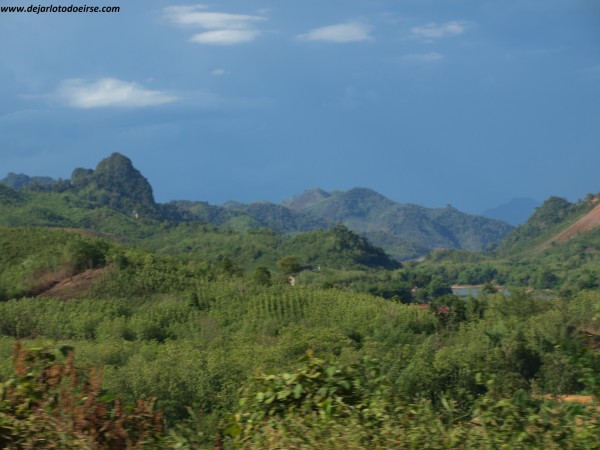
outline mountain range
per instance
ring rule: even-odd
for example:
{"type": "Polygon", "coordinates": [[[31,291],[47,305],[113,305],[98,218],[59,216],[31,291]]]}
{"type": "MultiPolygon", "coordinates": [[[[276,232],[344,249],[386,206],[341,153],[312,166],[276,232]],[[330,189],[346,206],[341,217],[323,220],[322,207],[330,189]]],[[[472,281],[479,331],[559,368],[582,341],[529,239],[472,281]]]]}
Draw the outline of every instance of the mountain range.
{"type": "Polygon", "coordinates": [[[68,226],[70,219],[60,215],[59,208],[51,206],[57,202],[89,210],[103,210],[105,215],[118,212],[134,220],[146,219],[176,223],[194,222],[237,229],[267,228],[279,234],[289,234],[328,229],[340,224],[363,236],[399,261],[423,256],[433,249],[445,248],[481,251],[491,244],[497,244],[513,229],[510,225],[499,220],[463,213],[449,205],[444,208],[428,208],[418,205],[397,203],[368,188],[356,188],[345,191],[328,192],[321,189],[310,189],[279,204],[264,202],[246,204],[230,202],[220,206],[201,201],[182,200],[159,204],[155,202],[151,185],[128,158],[117,152],[101,161],[95,169],[76,168],[69,180],[54,180],[48,177],[30,177],[24,174],[11,173],[0,182],[6,186],[0,193],[3,201],[22,201],[27,205],[27,196],[37,192],[62,194],[61,198],[49,197],[45,200],[38,198],[28,203],[38,217],[42,217],[44,224],[52,226],[68,226]]]}

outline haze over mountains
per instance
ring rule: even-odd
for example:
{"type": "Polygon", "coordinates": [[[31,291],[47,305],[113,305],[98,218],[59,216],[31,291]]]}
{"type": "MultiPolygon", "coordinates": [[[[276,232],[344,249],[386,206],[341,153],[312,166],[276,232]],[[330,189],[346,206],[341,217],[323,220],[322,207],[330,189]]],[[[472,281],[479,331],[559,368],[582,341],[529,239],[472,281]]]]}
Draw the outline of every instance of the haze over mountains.
{"type": "Polygon", "coordinates": [[[149,183],[128,158],[117,152],[99,163],[95,170],[78,168],[74,170],[70,180],[55,180],[45,177],[29,177],[23,174],[9,174],[1,183],[18,190],[66,192],[77,193],[77,202],[89,208],[107,207],[135,218],[142,217],[179,222],[192,221],[215,225],[226,225],[235,229],[268,228],[278,233],[304,232],[330,228],[338,224],[345,224],[349,229],[361,234],[399,260],[421,257],[436,247],[480,251],[490,244],[497,243],[509,233],[512,227],[501,221],[463,213],[450,206],[437,209],[408,204],[399,204],[368,188],[355,188],[345,192],[339,191],[327,192],[320,189],[311,189],[284,202],[280,205],[268,202],[246,204],[230,202],[222,206],[211,205],[201,201],[175,201],[164,204],[156,203],[149,183]]]}
{"type": "Polygon", "coordinates": [[[490,208],[482,212],[481,215],[487,217],[504,221],[514,226],[520,225],[526,222],[540,205],[540,202],[531,198],[513,198],[506,203],[493,208],[490,208]]]}

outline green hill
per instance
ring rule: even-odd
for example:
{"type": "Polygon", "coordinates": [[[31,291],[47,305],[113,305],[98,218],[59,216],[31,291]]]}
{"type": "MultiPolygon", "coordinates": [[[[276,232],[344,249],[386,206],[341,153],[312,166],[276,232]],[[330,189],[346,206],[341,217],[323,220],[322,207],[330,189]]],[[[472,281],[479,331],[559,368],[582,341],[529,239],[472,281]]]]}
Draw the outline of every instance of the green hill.
{"type": "Polygon", "coordinates": [[[399,268],[400,264],[393,260],[381,249],[374,246],[366,239],[351,231],[342,224],[329,230],[297,234],[281,246],[281,251],[286,254],[296,255],[300,256],[300,261],[313,267],[352,269],[378,268],[387,269],[394,269],[399,268]]]}
{"type": "Polygon", "coordinates": [[[145,216],[143,217],[161,218],[160,210],[154,199],[152,189],[149,183],[138,170],[134,168],[131,160],[118,153],[113,153],[111,156],[101,161],[95,170],[78,168],[74,170],[71,179],[71,191],[77,194],[79,198],[87,200],[96,205],[105,206],[128,215],[136,217],[145,216]]]}
{"type": "Polygon", "coordinates": [[[327,228],[327,223],[323,220],[319,218],[305,214],[299,213],[283,206],[267,202],[257,202],[246,205],[244,204],[237,205],[234,209],[234,211],[242,212],[253,218],[258,226],[270,229],[279,233],[283,233],[304,232],[327,228]]]}
{"type": "Polygon", "coordinates": [[[452,248],[479,251],[490,244],[499,242],[511,229],[510,225],[497,220],[462,213],[450,206],[439,209],[432,209],[410,204],[399,204],[370,189],[356,188],[345,192],[337,192],[296,210],[306,214],[317,217],[331,223],[342,223],[351,229],[366,236],[385,249],[393,256],[399,259],[407,259],[422,256],[432,249],[441,248],[452,248]]]}
{"type": "Polygon", "coordinates": [[[114,245],[104,240],[83,234],[79,231],[75,230],[70,231],[58,229],[32,228],[6,228],[0,227],[0,300],[40,293],[62,280],[87,270],[104,267],[108,262],[110,250],[114,245]]]}
{"type": "Polygon", "coordinates": [[[547,241],[574,223],[591,210],[595,205],[588,199],[572,203],[563,198],[554,196],[546,200],[524,224],[514,229],[500,244],[498,248],[499,254],[507,256],[509,255],[535,253],[547,241]]]}

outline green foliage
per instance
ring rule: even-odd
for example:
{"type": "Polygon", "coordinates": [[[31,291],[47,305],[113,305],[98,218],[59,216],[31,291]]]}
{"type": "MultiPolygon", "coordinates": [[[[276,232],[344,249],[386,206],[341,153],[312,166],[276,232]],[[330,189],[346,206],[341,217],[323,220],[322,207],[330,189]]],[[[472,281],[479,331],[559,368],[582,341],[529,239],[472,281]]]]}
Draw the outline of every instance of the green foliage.
{"type": "Polygon", "coordinates": [[[253,276],[253,280],[258,284],[264,286],[270,286],[271,284],[271,274],[268,268],[263,266],[260,266],[256,268],[253,276]]]}
{"type": "Polygon", "coordinates": [[[330,230],[299,234],[284,242],[281,247],[282,251],[286,252],[290,255],[296,256],[307,264],[315,268],[322,267],[339,269],[362,268],[379,268],[392,269],[400,267],[400,264],[389,258],[383,251],[369,243],[366,239],[351,231],[343,225],[338,225],[330,230]]]}
{"type": "Polygon", "coordinates": [[[240,410],[231,417],[227,434],[241,445],[250,438],[263,421],[277,417],[282,418],[289,414],[297,414],[301,416],[311,416],[315,414],[320,417],[342,418],[358,413],[367,421],[377,420],[377,415],[373,410],[379,406],[390,389],[380,374],[376,363],[366,359],[360,364],[348,366],[339,366],[315,357],[310,350],[304,361],[304,365],[293,372],[279,375],[263,375],[256,377],[252,383],[244,388],[240,402],[240,410]]]}
{"type": "Polygon", "coordinates": [[[275,375],[263,375],[256,378],[256,384],[247,390],[253,394],[250,398],[244,396],[240,401],[241,405],[248,405],[249,410],[254,411],[248,420],[256,422],[261,420],[266,416],[282,415],[288,412],[297,411],[306,414],[316,412],[321,415],[336,416],[343,416],[352,408],[362,409],[367,407],[365,395],[366,384],[372,388],[365,379],[369,377],[377,377],[377,368],[369,361],[364,361],[359,365],[341,368],[316,357],[308,351],[304,366],[293,373],[285,373],[279,376],[275,375]]]}
{"type": "Polygon", "coordinates": [[[162,421],[161,414],[153,410],[154,399],[140,401],[135,405],[124,405],[117,399],[101,390],[102,370],[91,370],[88,377],[74,366],[72,348],[64,346],[60,350],[66,361],[59,362],[55,353],[43,348],[23,350],[17,343],[14,356],[15,376],[0,385],[0,447],[15,449],[49,449],[53,448],[70,449],[102,449],[161,448],[162,421]]]}
{"type": "Polygon", "coordinates": [[[246,217],[252,218],[251,227],[256,228],[263,227],[279,233],[304,232],[327,228],[327,223],[323,220],[313,216],[296,212],[285,207],[267,202],[260,202],[247,205],[236,205],[232,210],[242,213],[246,217]]]}
{"type": "Polygon", "coordinates": [[[65,257],[68,265],[70,266],[72,273],[78,273],[90,269],[100,268],[105,266],[107,262],[107,258],[110,246],[106,241],[99,240],[81,239],[70,240],[66,246],[66,252],[65,257]]]}
{"type": "Polygon", "coordinates": [[[5,185],[0,183],[0,205],[19,205],[23,203],[23,198],[21,194],[15,190],[5,185]]]}
{"type": "Polygon", "coordinates": [[[277,262],[277,266],[279,270],[283,275],[290,276],[295,274],[299,272],[302,268],[300,264],[296,258],[288,255],[284,257],[277,262]]]}
{"type": "Polygon", "coordinates": [[[243,390],[245,396],[240,400],[238,411],[231,415],[226,433],[227,443],[233,448],[290,448],[323,449],[422,448],[433,449],[456,448],[508,448],[523,449],[546,448],[593,448],[597,443],[599,414],[596,407],[563,403],[531,396],[520,390],[512,396],[498,397],[494,392],[494,383],[491,379],[487,384],[488,393],[480,397],[466,413],[457,408],[456,403],[442,397],[438,408],[424,400],[409,402],[398,398],[372,363],[362,366],[338,366],[310,356],[304,365],[293,372],[258,377],[248,383],[243,390]]]}
{"type": "Polygon", "coordinates": [[[102,240],[72,232],[60,230],[27,228],[23,229],[0,228],[0,300],[17,297],[37,292],[42,292],[53,284],[62,279],[88,269],[104,267],[108,263],[109,254],[116,251],[117,246],[102,240]]]}

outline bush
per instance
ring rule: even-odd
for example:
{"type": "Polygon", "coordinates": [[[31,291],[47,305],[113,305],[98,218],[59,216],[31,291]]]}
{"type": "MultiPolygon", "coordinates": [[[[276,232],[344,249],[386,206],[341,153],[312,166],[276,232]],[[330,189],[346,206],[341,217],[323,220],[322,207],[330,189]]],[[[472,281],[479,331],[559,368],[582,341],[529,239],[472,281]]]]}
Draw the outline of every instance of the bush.
{"type": "Polygon", "coordinates": [[[153,410],[154,399],[139,400],[136,405],[126,405],[102,391],[102,368],[91,369],[88,376],[74,366],[74,357],[70,347],[60,348],[64,362],[57,362],[57,355],[45,348],[26,350],[16,343],[14,354],[15,377],[0,384],[0,447],[15,449],[102,449],[161,448],[162,414],[153,410]]]}

